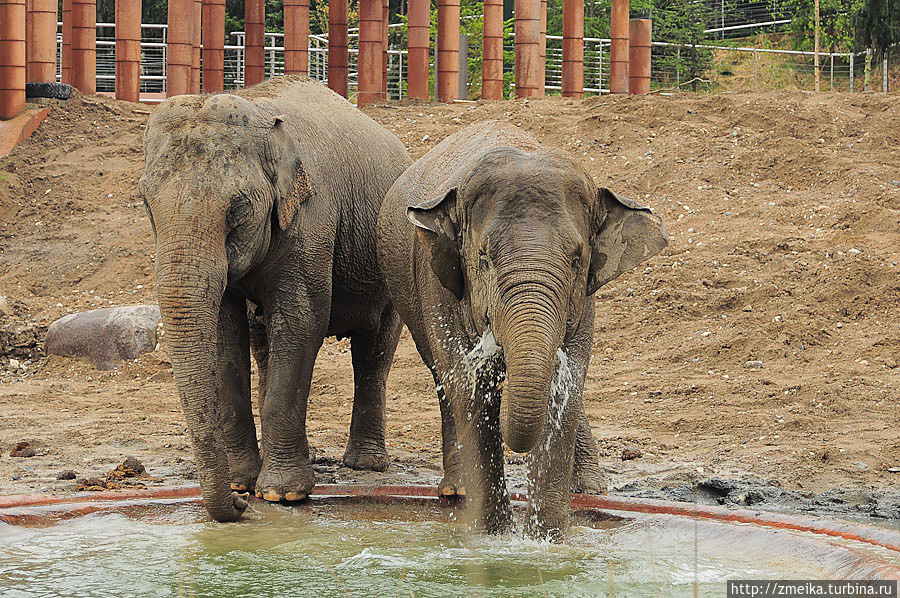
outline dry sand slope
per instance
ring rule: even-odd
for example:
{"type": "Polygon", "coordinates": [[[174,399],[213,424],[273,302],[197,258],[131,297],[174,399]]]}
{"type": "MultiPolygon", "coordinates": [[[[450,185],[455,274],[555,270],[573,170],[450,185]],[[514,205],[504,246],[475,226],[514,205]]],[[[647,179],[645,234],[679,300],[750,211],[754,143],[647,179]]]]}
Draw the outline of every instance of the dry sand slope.
{"type": "MultiPolygon", "coordinates": [[[[504,119],[534,133],[542,141],[580,155],[598,182],[657,209],[670,232],[670,247],[643,267],[609,284],[598,292],[595,349],[586,389],[587,406],[612,485],[622,492],[674,488],[710,478],[755,478],[803,493],[841,487],[862,509],[900,516],[900,501],[878,502],[865,491],[874,488],[900,490],[900,441],[900,354],[900,95],[771,93],[569,100],[554,98],[445,106],[418,105],[373,107],[366,112],[398,135],[415,159],[459,127],[484,119],[504,119]],[[640,459],[621,461],[623,448],[634,445],[644,453],[640,459]]],[[[70,489],[73,483],[54,481],[56,471],[71,467],[82,477],[103,472],[133,453],[169,485],[193,476],[191,457],[165,348],[107,373],[72,360],[43,357],[39,347],[46,325],[68,311],[153,301],[152,235],[134,184],[142,168],[141,140],[146,108],[91,96],[57,105],[39,132],[0,164],[0,295],[9,295],[11,313],[0,316],[0,350],[29,365],[14,372],[0,356],[0,493],[70,489]],[[19,440],[32,441],[39,455],[28,459],[9,457],[9,449],[19,440]]],[[[389,383],[388,447],[397,460],[384,476],[360,475],[337,466],[349,424],[352,373],[347,342],[328,341],[319,356],[310,403],[310,437],[320,456],[320,480],[435,480],[439,470],[439,415],[430,379],[405,333],[389,383]]],[[[700,484],[707,500],[735,489],[735,485],[700,484]]],[[[762,482],[750,483],[764,494],[780,492],[762,482]]]]}

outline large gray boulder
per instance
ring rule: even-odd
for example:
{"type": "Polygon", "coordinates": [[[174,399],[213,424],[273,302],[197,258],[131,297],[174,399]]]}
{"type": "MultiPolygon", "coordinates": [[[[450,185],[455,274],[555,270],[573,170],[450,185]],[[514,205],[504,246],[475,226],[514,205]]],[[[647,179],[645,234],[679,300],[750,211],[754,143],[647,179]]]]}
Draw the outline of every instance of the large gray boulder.
{"type": "Polygon", "coordinates": [[[155,305],[139,305],[100,309],[68,315],[52,323],[46,335],[45,350],[47,354],[84,358],[89,360],[97,367],[104,370],[113,369],[124,359],[133,359],[144,353],[152,352],[157,347],[157,328],[161,319],[159,307],[155,305]]]}

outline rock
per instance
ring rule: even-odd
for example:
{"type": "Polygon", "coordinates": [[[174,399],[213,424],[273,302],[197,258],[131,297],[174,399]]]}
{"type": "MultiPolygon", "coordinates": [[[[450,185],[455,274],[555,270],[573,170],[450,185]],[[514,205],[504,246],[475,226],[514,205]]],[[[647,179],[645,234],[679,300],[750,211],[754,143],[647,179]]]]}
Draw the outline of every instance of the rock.
{"type": "Polygon", "coordinates": [[[45,351],[50,354],[87,359],[100,369],[114,369],[122,359],[134,359],[140,355],[155,350],[157,343],[157,327],[161,319],[159,308],[154,304],[101,309],[68,315],[54,322],[48,329],[45,344],[45,351]]]}
{"type": "Polygon", "coordinates": [[[900,473],[900,467],[891,467],[886,469],[886,471],[890,473],[900,473]]]}
{"type": "Polygon", "coordinates": [[[92,477],[80,480],[76,489],[78,491],[102,491],[107,489],[105,480],[98,477],[92,477]]]}
{"type": "Polygon", "coordinates": [[[62,470],[57,474],[56,479],[59,480],[72,480],[76,479],[76,473],[71,470],[62,470]]]}
{"type": "Polygon", "coordinates": [[[642,457],[643,454],[639,447],[638,447],[632,445],[625,448],[622,452],[621,459],[624,461],[637,459],[642,457]]]}
{"type": "Polygon", "coordinates": [[[20,442],[11,450],[10,455],[12,457],[32,457],[36,455],[34,448],[27,442],[20,442]]]}
{"type": "Polygon", "coordinates": [[[15,370],[19,368],[20,366],[20,361],[16,359],[10,357],[9,362],[9,367],[11,370],[15,370]]]}
{"type": "Polygon", "coordinates": [[[8,297],[4,295],[0,295],[0,316],[8,316],[12,314],[12,308],[9,302],[8,297]]]}
{"type": "Polygon", "coordinates": [[[761,368],[763,367],[763,362],[758,360],[748,360],[745,364],[746,367],[761,368]]]}

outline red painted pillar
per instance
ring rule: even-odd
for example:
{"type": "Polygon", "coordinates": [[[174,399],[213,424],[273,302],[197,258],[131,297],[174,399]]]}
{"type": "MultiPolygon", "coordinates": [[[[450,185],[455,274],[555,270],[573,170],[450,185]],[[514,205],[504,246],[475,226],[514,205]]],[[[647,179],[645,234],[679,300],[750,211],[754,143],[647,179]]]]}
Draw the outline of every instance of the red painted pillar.
{"type": "Polygon", "coordinates": [[[357,102],[358,106],[365,106],[370,104],[380,97],[382,86],[382,62],[381,58],[382,50],[382,21],[383,11],[382,0],[360,0],[360,13],[358,75],[358,85],[357,102]]]}
{"type": "Polygon", "coordinates": [[[61,83],[71,84],[72,79],[72,59],[71,55],[72,39],[72,0],[62,0],[62,45],[61,68],[61,83]]]}
{"type": "Polygon", "coordinates": [[[438,86],[437,101],[451,103],[459,97],[459,54],[460,32],[460,0],[438,0],[438,49],[437,66],[438,86]]]}
{"type": "MultiPolygon", "coordinates": [[[[284,0],[284,22],[285,74],[295,74],[308,75],[309,0],[284,0]]],[[[329,3],[329,11],[332,4],[329,3]]]]}
{"type": "Polygon", "coordinates": [[[25,49],[26,81],[29,81],[33,70],[33,52],[34,48],[33,39],[32,15],[33,9],[33,0],[25,0],[25,49]]]}
{"type": "Polygon", "coordinates": [[[141,0],[115,0],[115,33],[116,37],[115,56],[115,95],[117,99],[135,102],[139,102],[140,88],[140,49],[141,27],[141,0]]]}
{"type": "Polygon", "coordinates": [[[26,55],[26,37],[25,33],[26,11],[25,0],[0,0],[0,120],[6,120],[15,117],[24,109],[25,103],[26,55]]]}
{"type": "Polygon", "coordinates": [[[388,60],[389,32],[389,23],[390,19],[389,10],[389,0],[383,0],[382,23],[382,98],[387,99],[388,60]]]}
{"type": "Polygon", "coordinates": [[[540,7],[540,23],[539,46],[539,85],[536,96],[545,96],[546,74],[546,42],[547,20],[547,0],[541,0],[540,7]]]}
{"type": "Polygon", "coordinates": [[[564,0],[563,17],[562,78],[562,96],[572,98],[583,98],[584,64],[584,0],[564,0]]]}
{"type": "Polygon", "coordinates": [[[72,47],[71,51],[73,67],[72,74],[72,85],[83,94],[94,94],[96,90],[96,0],[72,0],[72,47]]]}
{"type": "Polygon", "coordinates": [[[202,0],[202,88],[205,93],[215,93],[223,91],[224,85],[224,45],[226,5],[224,0],[202,0]]]}
{"type": "Polygon", "coordinates": [[[629,93],[634,94],[648,94],[650,90],[652,41],[652,21],[648,19],[634,19],[630,21],[629,80],[629,93]]]}
{"type": "Polygon", "coordinates": [[[343,97],[348,97],[348,0],[329,0],[329,22],[328,77],[328,87],[343,97]]]}
{"type": "Polygon", "coordinates": [[[542,87],[540,77],[540,0],[515,0],[515,87],[516,97],[530,97],[539,95],[538,89],[542,87]]]}
{"type": "Polygon", "coordinates": [[[262,82],[265,76],[264,24],[265,18],[265,9],[264,0],[246,0],[245,5],[245,61],[244,86],[248,87],[262,82]]]}
{"type": "Polygon", "coordinates": [[[190,93],[192,63],[193,33],[193,0],[168,0],[167,65],[167,97],[186,94],[190,93]]]}
{"type": "Polygon", "coordinates": [[[503,65],[503,0],[484,0],[483,53],[482,90],[482,99],[489,100],[502,100],[503,88],[503,75],[502,71],[503,65]]]}
{"type": "Polygon", "coordinates": [[[415,99],[428,100],[429,57],[430,39],[429,31],[430,27],[430,0],[409,0],[408,9],[408,47],[407,70],[408,81],[407,92],[409,97],[415,99]]]}
{"type": "Polygon", "coordinates": [[[202,33],[202,0],[193,0],[192,15],[192,59],[191,82],[190,89],[193,94],[201,94],[201,55],[202,33]]]}
{"type": "Polygon", "coordinates": [[[629,38],[630,34],[629,25],[629,0],[612,0],[610,33],[611,39],[610,62],[610,92],[614,94],[628,93],[629,81],[629,38]]]}
{"type": "Polygon", "coordinates": [[[27,21],[31,29],[30,34],[26,30],[26,37],[30,39],[31,48],[25,48],[29,58],[26,71],[27,82],[56,82],[57,0],[29,0],[31,6],[27,21]]]}

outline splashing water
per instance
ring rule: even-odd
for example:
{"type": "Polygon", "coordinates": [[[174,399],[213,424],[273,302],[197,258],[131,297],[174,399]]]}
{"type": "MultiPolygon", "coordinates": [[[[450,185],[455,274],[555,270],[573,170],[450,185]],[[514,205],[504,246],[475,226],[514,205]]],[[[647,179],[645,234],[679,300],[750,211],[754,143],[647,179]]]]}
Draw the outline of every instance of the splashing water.
{"type": "Polygon", "coordinates": [[[557,364],[551,384],[548,414],[549,431],[543,447],[545,452],[550,450],[554,436],[561,431],[563,415],[567,407],[574,386],[575,376],[567,355],[561,347],[556,352],[557,364]]]}
{"type": "Polygon", "coordinates": [[[476,345],[463,358],[463,365],[470,376],[477,376],[479,371],[485,366],[494,361],[499,355],[501,350],[496,341],[490,326],[484,332],[476,345]]]}

